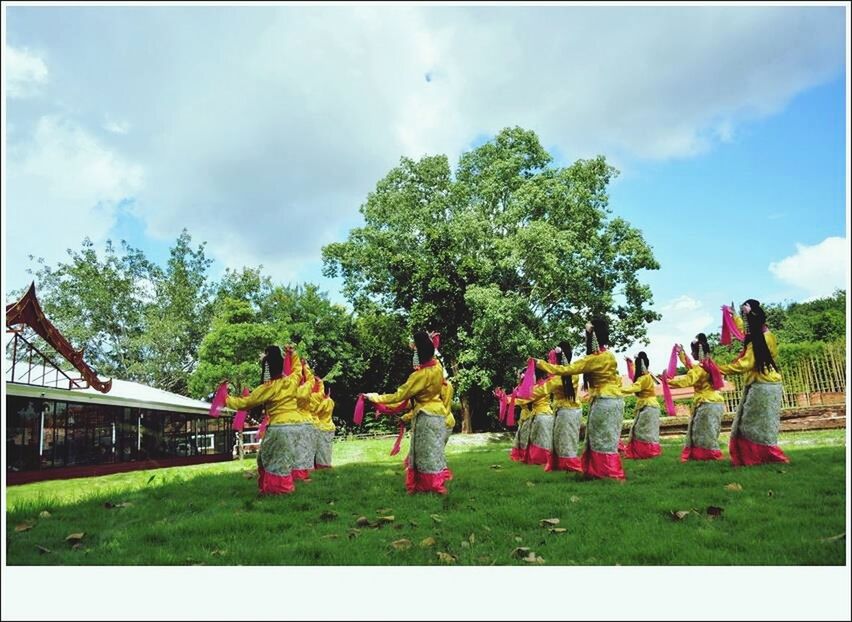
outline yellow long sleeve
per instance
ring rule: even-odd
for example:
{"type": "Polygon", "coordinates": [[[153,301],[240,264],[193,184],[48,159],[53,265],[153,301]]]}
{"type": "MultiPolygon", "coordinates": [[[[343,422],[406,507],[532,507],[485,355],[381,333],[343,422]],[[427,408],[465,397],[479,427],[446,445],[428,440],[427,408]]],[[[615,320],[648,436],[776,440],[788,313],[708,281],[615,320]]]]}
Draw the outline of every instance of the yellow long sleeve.
{"type": "Polygon", "coordinates": [[[443,367],[436,361],[434,365],[423,367],[411,373],[405,383],[393,393],[380,395],[374,401],[381,404],[398,403],[411,398],[415,404],[413,410],[415,414],[421,410],[425,410],[431,414],[444,416],[448,414],[441,398],[441,391],[443,380],[443,367]]]}
{"type": "Polygon", "coordinates": [[[693,387],[694,391],[693,400],[693,406],[696,406],[703,402],[712,403],[719,403],[724,402],[724,398],[719,391],[713,389],[711,376],[700,365],[696,364],[684,375],[668,380],[669,386],[673,388],[680,388],[693,387]]]}
{"type": "Polygon", "coordinates": [[[636,394],[637,400],[635,410],[636,414],[643,408],[649,406],[655,406],[659,408],[659,402],[656,395],[656,389],[654,380],[650,373],[644,373],[638,377],[632,385],[621,389],[623,394],[636,394]]]}
{"type": "Polygon", "coordinates": [[[594,354],[588,355],[566,366],[551,364],[543,360],[536,360],[537,368],[552,374],[564,375],[589,374],[589,393],[591,397],[599,396],[604,397],[622,397],[621,388],[621,378],[618,373],[617,362],[611,351],[608,350],[594,354]]]}
{"type": "Polygon", "coordinates": [[[445,419],[445,424],[448,429],[454,429],[456,421],[451,408],[452,401],[454,394],[454,386],[448,381],[444,381],[441,391],[441,399],[448,414],[445,419]]]}
{"type": "Polygon", "coordinates": [[[290,375],[271,380],[261,385],[246,397],[229,396],[226,401],[226,406],[235,410],[246,410],[261,406],[265,408],[271,424],[288,424],[312,422],[311,414],[298,408],[296,396],[297,386],[300,376],[294,373],[290,375]]]}

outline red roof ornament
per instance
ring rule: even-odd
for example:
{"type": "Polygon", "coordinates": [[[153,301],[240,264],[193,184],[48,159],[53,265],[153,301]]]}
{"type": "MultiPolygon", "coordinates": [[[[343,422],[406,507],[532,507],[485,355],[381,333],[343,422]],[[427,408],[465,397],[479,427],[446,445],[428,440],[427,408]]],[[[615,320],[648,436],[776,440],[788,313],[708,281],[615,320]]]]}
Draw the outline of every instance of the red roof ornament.
{"type": "Polygon", "coordinates": [[[16,302],[6,306],[6,326],[10,327],[21,324],[29,326],[61,355],[73,365],[91,387],[102,393],[109,393],[113,380],[101,381],[94,370],[85,363],[83,356],[84,349],[75,350],[71,344],[45,316],[36,297],[34,281],[32,282],[26,293],[16,302]]]}

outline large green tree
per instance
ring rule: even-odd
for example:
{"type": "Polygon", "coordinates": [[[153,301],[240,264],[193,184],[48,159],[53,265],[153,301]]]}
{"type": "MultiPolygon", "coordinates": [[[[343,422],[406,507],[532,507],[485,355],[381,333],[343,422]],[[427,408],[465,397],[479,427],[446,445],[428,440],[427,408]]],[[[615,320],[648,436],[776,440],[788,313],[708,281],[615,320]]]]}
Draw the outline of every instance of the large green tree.
{"type": "Polygon", "coordinates": [[[486,406],[491,386],[514,383],[515,371],[529,354],[541,355],[555,340],[567,337],[577,340],[589,315],[608,314],[614,346],[645,338],[647,323],[660,317],[651,308],[651,290],[640,281],[640,270],[660,267],[639,231],[620,218],[611,217],[606,188],[616,171],[601,157],[557,168],[533,131],[513,128],[501,131],[494,139],[462,155],[454,173],[446,156],[429,156],[416,161],[404,157],[377,185],[360,208],[365,224],[351,231],[346,241],[324,247],[324,275],[343,278],[343,291],[357,312],[378,307],[391,316],[404,317],[408,331],[423,327],[442,332],[442,350],[461,395],[464,432],[472,431],[471,407],[486,406]]]}

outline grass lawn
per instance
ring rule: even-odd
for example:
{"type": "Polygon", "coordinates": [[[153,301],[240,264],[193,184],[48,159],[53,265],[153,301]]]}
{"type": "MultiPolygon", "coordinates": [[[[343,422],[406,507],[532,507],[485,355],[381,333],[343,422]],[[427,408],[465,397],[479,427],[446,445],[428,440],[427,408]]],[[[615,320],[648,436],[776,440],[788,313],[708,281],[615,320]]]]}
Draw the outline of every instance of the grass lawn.
{"type": "Polygon", "coordinates": [[[312,482],[298,483],[295,495],[258,498],[255,481],[244,476],[255,467],[253,460],[125,473],[95,478],[35,483],[7,488],[7,564],[14,565],[419,565],[450,563],[462,565],[529,564],[511,555],[516,547],[527,547],[547,565],[845,565],[845,527],[845,430],[785,433],[781,442],[792,463],[735,469],[728,462],[679,464],[681,438],[663,439],[664,456],[650,461],[624,461],[629,482],[581,481],[576,474],[554,473],[508,461],[508,438],[482,435],[452,437],[447,458],[455,476],[448,496],[405,494],[401,462],[407,448],[394,458],[387,456],[393,440],[352,441],[334,444],[336,469],[314,473],[312,482]],[[362,515],[374,523],[381,515],[394,517],[377,527],[355,525],[362,515]],[[551,532],[540,520],[558,517],[560,532],[551,532]],[[81,532],[85,534],[75,549],[65,536],[81,532]],[[720,517],[707,516],[709,505],[724,509],[720,517]],[[676,521],[671,511],[692,511],[676,521]]]}

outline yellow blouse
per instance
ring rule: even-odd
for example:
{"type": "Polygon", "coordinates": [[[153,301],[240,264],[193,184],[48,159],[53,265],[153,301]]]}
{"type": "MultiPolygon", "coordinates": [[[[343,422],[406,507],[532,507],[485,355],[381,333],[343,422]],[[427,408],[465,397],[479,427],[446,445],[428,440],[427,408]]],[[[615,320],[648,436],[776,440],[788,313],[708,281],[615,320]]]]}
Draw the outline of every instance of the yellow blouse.
{"type": "Polygon", "coordinates": [[[441,389],[441,399],[448,414],[445,420],[446,426],[449,429],[454,429],[456,421],[452,412],[451,405],[454,394],[454,386],[447,380],[445,380],[441,389]]]}
{"type": "Polygon", "coordinates": [[[638,413],[643,407],[651,406],[659,408],[659,402],[656,395],[656,389],[654,379],[650,373],[642,373],[634,382],[630,387],[622,388],[623,394],[636,394],[637,400],[634,413],[638,413]]]}
{"type": "Polygon", "coordinates": [[[559,376],[554,376],[547,381],[553,398],[553,410],[556,411],[561,408],[570,408],[572,409],[581,408],[581,397],[579,388],[580,376],[574,375],[571,379],[573,385],[575,397],[573,401],[568,398],[565,391],[563,383],[563,377],[559,376]]]}
{"type": "Polygon", "coordinates": [[[521,414],[521,420],[525,420],[531,417],[541,414],[552,414],[550,398],[552,390],[552,383],[545,381],[536,383],[533,388],[531,399],[526,399],[516,398],[515,403],[522,407],[521,414]]]}
{"type": "MultiPolygon", "coordinates": [[[[754,352],[752,343],[749,343],[746,347],[745,353],[737,360],[729,364],[722,364],[718,365],[720,371],[726,376],[742,374],[746,374],[745,381],[746,385],[756,382],[776,383],[782,381],[782,377],[779,371],[768,368],[766,372],[762,372],[756,369],[754,352]]],[[[778,362],[778,350],[776,338],[769,330],[763,333],[769,350],[774,361],[778,362]]]]}
{"type": "MultiPolygon", "coordinates": [[[[336,429],[332,419],[332,416],[335,404],[333,400],[329,397],[325,397],[321,400],[319,408],[316,411],[317,417],[315,424],[320,431],[327,432],[332,432],[336,429]]],[[[321,392],[319,395],[323,395],[321,392]]]]}
{"type": "Polygon", "coordinates": [[[394,393],[377,396],[376,403],[387,404],[398,404],[407,399],[412,399],[413,403],[412,415],[416,415],[420,410],[424,410],[430,414],[446,417],[448,413],[441,396],[443,381],[443,369],[438,361],[434,359],[436,364],[426,367],[421,367],[411,373],[405,383],[397,389],[394,393]]]}
{"type": "Polygon", "coordinates": [[[552,364],[540,359],[536,361],[538,369],[557,375],[566,375],[589,374],[589,398],[599,397],[623,397],[621,390],[621,381],[615,356],[611,351],[606,350],[594,354],[588,355],[566,366],[552,364]]]}
{"type": "Polygon", "coordinates": [[[309,406],[313,419],[314,424],[319,428],[320,416],[320,412],[323,407],[323,403],[325,399],[324,386],[322,382],[320,382],[319,391],[313,391],[314,382],[311,382],[311,392],[309,398],[309,406]]]}
{"type": "Polygon", "coordinates": [[[298,409],[296,396],[301,373],[291,373],[290,375],[271,380],[259,386],[247,396],[243,397],[229,396],[226,400],[226,407],[236,410],[247,410],[261,406],[265,407],[271,425],[311,423],[313,419],[309,412],[298,409]]]}

